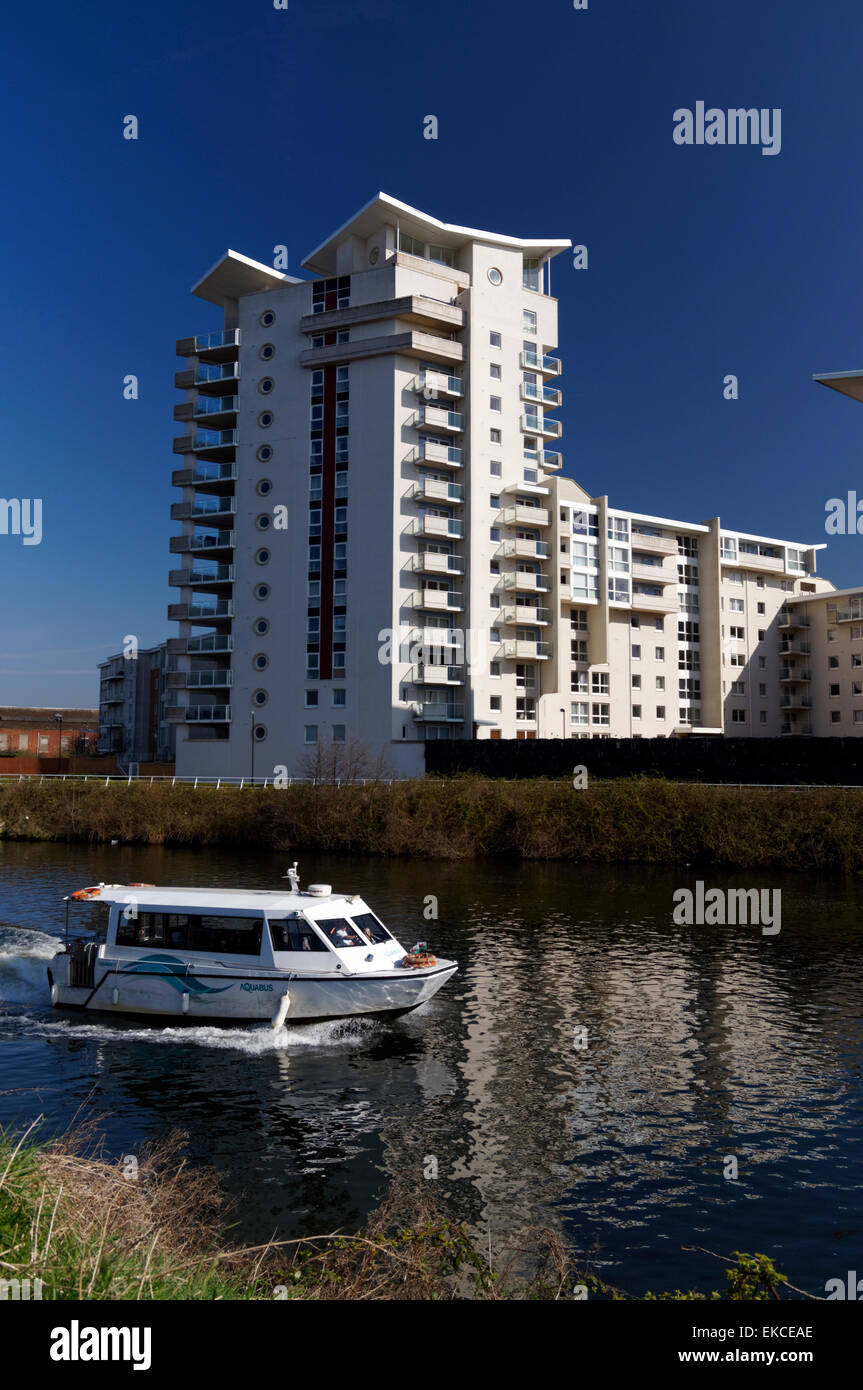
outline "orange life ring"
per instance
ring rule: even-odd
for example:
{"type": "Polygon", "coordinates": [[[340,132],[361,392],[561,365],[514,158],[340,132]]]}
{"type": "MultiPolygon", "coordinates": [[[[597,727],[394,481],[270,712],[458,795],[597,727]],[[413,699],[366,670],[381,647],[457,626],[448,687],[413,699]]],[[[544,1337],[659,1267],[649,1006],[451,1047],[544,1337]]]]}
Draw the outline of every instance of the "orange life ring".
{"type": "Polygon", "coordinates": [[[90,887],[72,892],[71,898],[77,900],[84,900],[91,899],[98,896],[101,891],[99,887],[90,887]]]}
{"type": "Polygon", "coordinates": [[[403,967],[425,968],[436,965],[436,958],[429,953],[416,954],[412,953],[404,957],[401,963],[403,967]]]}

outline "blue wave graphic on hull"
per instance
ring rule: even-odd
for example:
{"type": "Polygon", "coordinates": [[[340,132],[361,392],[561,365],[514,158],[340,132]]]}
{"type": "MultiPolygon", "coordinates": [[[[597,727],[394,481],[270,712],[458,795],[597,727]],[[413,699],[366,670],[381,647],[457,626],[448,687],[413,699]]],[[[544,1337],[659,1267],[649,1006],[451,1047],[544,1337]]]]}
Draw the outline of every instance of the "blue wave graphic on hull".
{"type": "Polygon", "coordinates": [[[185,991],[197,994],[220,993],[232,988],[232,984],[220,987],[209,987],[194,976],[186,973],[186,966],[183,962],[169,956],[156,954],[151,956],[144,957],[128,966],[120,974],[134,973],[161,974],[171,986],[181,993],[185,991]]]}

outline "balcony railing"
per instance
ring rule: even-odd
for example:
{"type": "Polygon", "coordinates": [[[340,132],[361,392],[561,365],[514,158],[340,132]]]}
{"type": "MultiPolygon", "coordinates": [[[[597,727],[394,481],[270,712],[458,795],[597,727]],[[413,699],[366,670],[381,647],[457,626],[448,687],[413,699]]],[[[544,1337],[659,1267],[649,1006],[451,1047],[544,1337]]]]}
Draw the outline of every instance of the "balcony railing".
{"type": "Polygon", "coordinates": [[[425,551],[411,557],[410,568],[416,571],[438,574],[460,574],[464,572],[465,562],[462,557],[433,551],[425,551]]]}
{"type": "Polygon", "coordinates": [[[562,394],[558,389],[527,382],[522,382],[520,388],[520,396],[522,400],[540,403],[549,409],[559,407],[562,400],[562,394]]]}
{"type": "Polygon", "coordinates": [[[199,396],[194,405],[193,418],[205,417],[213,414],[236,413],[239,407],[239,400],[237,396],[231,395],[227,396],[199,396]]]}
{"type": "Polygon", "coordinates": [[[808,642],[800,641],[781,641],[779,647],[780,655],[789,655],[794,656],[811,654],[811,646],[808,642]]]}
{"type": "Polygon", "coordinates": [[[212,535],[193,535],[187,538],[179,538],[188,540],[187,549],[191,551],[204,551],[217,548],[235,548],[235,532],[231,530],[224,530],[212,535]]]}
{"type": "Polygon", "coordinates": [[[232,685],[233,673],[230,669],[210,671],[192,671],[181,673],[185,678],[185,684],[189,689],[200,688],[227,687],[232,685]]]}
{"type": "Polygon", "coordinates": [[[442,395],[460,397],[464,395],[464,383],[460,377],[444,373],[424,371],[418,374],[410,384],[410,388],[425,395],[434,399],[435,395],[442,395]]]}
{"type": "Polygon", "coordinates": [[[780,672],[780,681],[787,683],[810,682],[812,678],[812,673],[811,669],[783,667],[780,672]]]}
{"type": "Polygon", "coordinates": [[[460,412],[449,411],[444,408],[429,405],[420,407],[415,416],[415,423],[417,427],[437,428],[446,429],[456,432],[462,432],[464,428],[464,418],[460,412]]]}
{"type": "Polygon", "coordinates": [[[168,619],[174,621],[202,621],[206,622],[234,618],[234,605],[233,600],[221,600],[214,604],[208,605],[197,603],[174,603],[168,605],[168,619]]]}
{"type": "Polygon", "coordinates": [[[547,558],[550,552],[550,548],[547,542],[522,538],[517,538],[513,540],[508,540],[503,543],[502,552],[504,556],[512,556],[528,558],[547,558]]]}
{"type": "Polygon", "coordinates": [[[413,534],[431,536],[444,536],[460,538],[464,536],[464,523],[454,518],[425,515],[412,521],[411,528],[413,534]]]}
{"type": "Polygon", "coordinates": [[[808,616],[804,615],[791,616],[788,611],[783,609],[779,611],[778,620],[778,625],[780,629],[808,629],[811,624],[811,620],[808,616]]]}
{"type": "Polygon", "coordinates": [[[519,359],[522,369],[533,370],[552,375],[560,375],[562,368],[560,360],[551,356],[541,356],[531,351],[522,350],[519,359]]]}
{"type": "Polygon", "coordinates": [[[423,461],[443,464],[447,466],[458,467],[463,466],[463,450],[458,447],[445,445],[429,440],[420,440],[413,453],[414,460],[418,462],[423,461]]]}
{"type": "Polygon", "coordinates": [[[190,655],[214,652],[224,653],[233,651],[233,638],[230,634],[215,633],[193,636],[179,640],[185,643],[185,651],[190,655]]]}
{"type": "Polygon", "coordinates": [[[521,429],[523,433],[553,438],[559,438],[562,433],[562,423],[557,420],[530,415],[522,415],[521,420],[521,429]]]}
{"type": "Polygon", "coordinates": [[[465,715],[465,706],[461,704],[422,702],[415,707],[415,716],[418,720],[438,722],[463,722],[465,715]]]}
{"type": "Polygon", "coordinates": [[[222,381],[231,381],[239,377],[239,362],[235,360],[227,363],[199,363],[195,369],[194,380],[195,384],[211,384],[222,381]]]}
{"type": "Polygon", "coordinates": [[[516,504],[505,509],[503,515],[504,525],[526,525],[540,527],[548,526],[550,519],[550,514],[546,509],[522,504],[516,504]]]}
{"type": "Polygon", "coordinates": [[[501,609],[501,619],[508,627],[513,625],[528,627],[532,625],[545,626],[550,625],[552,621],[552,609],[545,607],[518,605],[501,609]]]}
{"type": "Polygon", "coordinates": [[[458,611],[464,607],[464,595],[460,592],[426,588],[414,592],[408,601],[414,608],[436,611],[442,610],[458,611]]]}
{"type": "Polygon", "coordinates": [[[546,642],[523,639],[506,640],[502,645],[504,657],[508,659],[517,658],[538,659],[542,660],[549,659],[552,654],[552,647],[550,643],[546,642]]]}
{"type": "Polygon", "coordinates": [[[192,436],[192,451],[204,450],[235,446],[238,438],[238,429],[232,429],[218,430],[202,429],[192,436]]]}
{"type": "Polygon", "coordinates": [[[460,685],[464,683],[464,667],[460,665],[448,664],[421,664],[411,667],[406,679],[408,683],[419,685],[460,685]]]}
{"type": "Polygon", "coordinates": [[[549,592],[551,585],[549,577],[541,572],[536,573],[524,571],[518,571],[502,576],[502,588],[507,589],[540,592],[549,592]]]}
{"type": "Polygon", "coordinates": [[[549,471],[555,471],[561,469],[563,460],[561,453],[557,451],[543,450],[541,457],[541,464],[544,470],[549,471]]]}
{"type": "Polygon", "coordinates": [[[195,352],[198,353],[226,347],[239,346],[240,338],[240,329],[232,329],[212,332],[194,337],[195,352]]]}
{"type": "Polygon", "coordinates": [[[208,723],[224,723],[231,722],[232,713],[231,705],[187,705],[183,711],[184,722],[193,723],[201,722],[208,723]]]}
{"type": "Polygon", "coordinates": [[[416,498],[428,498],[435,500],[461,502],[465,494],[462,485],[432,479],[424,478],[413,484],[411,495],[416,498]]]}

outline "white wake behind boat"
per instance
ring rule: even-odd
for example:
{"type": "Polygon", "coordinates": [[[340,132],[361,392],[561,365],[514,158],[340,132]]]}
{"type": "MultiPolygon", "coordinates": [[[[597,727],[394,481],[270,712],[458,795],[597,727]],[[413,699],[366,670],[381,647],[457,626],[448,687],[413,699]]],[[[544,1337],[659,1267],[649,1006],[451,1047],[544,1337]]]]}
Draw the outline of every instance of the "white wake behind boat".
{"type": "Polygon", "coordinates": [[[270,1023],[275,1027],[294,1022],[404,1013],[431,999],[457,969],[456,961],[434,959],[421,944],[407,952],[359,895],[336,894],[327,883],[300,889],[296,865],[288,873],[290,889],[279,891],[100,884],[68,895],[65,945],[52,958],[48,971],[52,1005],[83,1010],[195,1020],[270,1023]],[[71,911],[85,905],[88,909],[79,927],[70,922],[71,911]]]}

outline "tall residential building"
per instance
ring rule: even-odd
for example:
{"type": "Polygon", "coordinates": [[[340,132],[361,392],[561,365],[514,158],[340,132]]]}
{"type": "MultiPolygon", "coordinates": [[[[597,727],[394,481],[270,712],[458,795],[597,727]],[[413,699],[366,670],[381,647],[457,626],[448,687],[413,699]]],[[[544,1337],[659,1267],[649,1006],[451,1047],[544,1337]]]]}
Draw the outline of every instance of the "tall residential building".
{"type": "Polygon", "coordinates": [[[175,726],[165,718],[168,697],[167,644],[163,643],[150,649],[138,649],[135,655],[119,653],[100,663],[99,752],[115,755],[122,766],[143,762],[168,762],[174,759],[175,726]]]}
{"type": "Polygon", "coordinates": [[[299,775],[320,749],[362,747],[401,773],[422,771],[424,740],[438,738],[670,735],[702,729],[755,736],[811,730],[810,632],[793,603],[831,589],[815,575],[815,545],[744,535],[712,522],[687,523],[623,511],[561,476],[556,301],[550,294],[551,262],[569,241],[518,238],[449,225],[380,193],[305,259],[313,279],[301,280],[229,251],[193,289],[224,312],[223,328],[177,342],[186,364],[175,380],[186,397],[174,412],[187,430],[173,445],[185,462],[173,477],[183,496],[171,509],[183,532],[171,540],[179,598],[168,610],[181,627],[167,645],[179,774],[269,776],[277,766],[299,775]]]}

